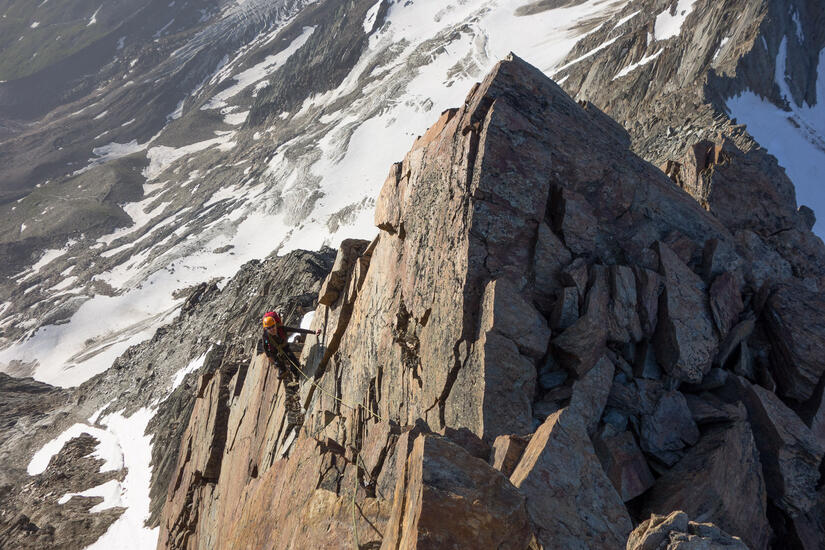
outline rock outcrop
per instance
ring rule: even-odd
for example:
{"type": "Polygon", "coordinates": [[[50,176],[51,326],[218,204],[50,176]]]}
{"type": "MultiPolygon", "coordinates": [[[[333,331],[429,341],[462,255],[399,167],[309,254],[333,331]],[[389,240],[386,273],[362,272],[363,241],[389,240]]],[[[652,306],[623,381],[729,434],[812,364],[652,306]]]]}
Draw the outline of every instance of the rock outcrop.
{"type": "Polygon", "coordinates": [[[756,285],[753,256],[742,239],[653,166],[631,153],[627,134],[591,104],[579,105],[536,69],[512,55],[472,90],[462,107],[446,111],[390,172],[375,207],[376,239],[345,242],[320,293],[312,327],[322,332],[302,343],[300,387],[294,392],[277,379],[263,354],[203,375],[162,514],[159,549],[342,547],[393,548],[661,548],[772,547],[790,539],[823,544],[825,535],[815,517],[824,504],[817,487],[823,450],[800,416],[804,398],[818,395],[814,337],[823,336],[817,323],[798,328],[812,313],[778,294],[788,278],[765,269],[756,285]],[[301,413],[289,410],[297,398],[301,413]]]}

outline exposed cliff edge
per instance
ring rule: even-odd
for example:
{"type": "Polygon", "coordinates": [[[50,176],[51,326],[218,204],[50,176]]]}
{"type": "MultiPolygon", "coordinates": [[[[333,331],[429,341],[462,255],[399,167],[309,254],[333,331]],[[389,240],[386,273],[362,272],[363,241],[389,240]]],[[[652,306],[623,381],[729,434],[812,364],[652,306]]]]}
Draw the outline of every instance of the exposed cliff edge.
{"type": "MultiPolygon", "coordinates": [[[[796,268],[807,260],[823,266],[823,257],[789,259],[753,231],[724,225],[657,169],[630,152],[626,131],[591,104],[578,104],[537,70],[512,55],[471,91],[462,107],[447,111],[391,170],[376,206],[377,239],[345,242],[320,292],[313,326],[323,333],[306,339],[301,357],[307,376],[299,388],[304,415],[289,414],[285,390],[261,354],[245,365],[224,364],[202,376],[161,519],[160,548],[654,548],[663,541],[684,549],[692,541],[753,547],[822,547],[825,494],[819,484],[825,440],[822,374],[825,369],[825,306],[821,279],[796,268]]],[[[726,168],[732,183],[736,173],[738,157],[730,157],[726,168]]]]}

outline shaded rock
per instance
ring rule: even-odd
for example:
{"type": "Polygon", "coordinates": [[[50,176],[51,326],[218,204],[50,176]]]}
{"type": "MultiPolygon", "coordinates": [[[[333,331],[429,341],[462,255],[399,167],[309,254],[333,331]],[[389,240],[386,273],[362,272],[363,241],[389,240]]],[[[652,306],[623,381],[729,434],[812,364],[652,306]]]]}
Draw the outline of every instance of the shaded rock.
{"type": "Polygon", "coordinates": [[[720,366],[724,367],[731,355],[739,345],[743,344],[752,334],[755,327],[755,320],[752,318],[747,318],[739,323],[730,330],[720,345],[716,358],[715,363],[720,366]]]}
{"type": "Polygon", "coordinates": [[[416,439],[405,467],[405,474],[399,477],[396,487],[392,514],[381,545],[382,549],[442,548],[455,549],[471,547],[478,548],[525,549],[529,541],[531,532],[523,498],[506,477],[483,461],[472,457],[459,447],[439,437],[423,435],[416,439]]]}
{"type": "Polygon", "coordinates": [[[555,331],[564,331],[574,323],[579,318],[579,299],[578,290],[574,287],[565,287],[559,291],[559,295],[554,305],[550,314],[550,326],[555,331]]]}
{"type": "Polygon", "coordinates": [[[608,289],[606,269],[602,266],[594,266],[592,270],[593,279],[585,301],[585,313],[570,327],[552,340],[553,345],[557,352],[556,356],[562,366],[580,377],[593,367],[604,352],[604,346],[607,340],[607,319],[608,289]]]}
{"type": "Polygon", "coordinates": [[[550,390],[559,386],[565,382],[568,377],[568,372],[561,370],[551,370],[543,370],[539,375],[538,382],[540,387],[544,390],[550,390]]]}
{"type": "Polygon", "coordinates": [[[799,515],[811,509],[816,501],[815,489],[820,476],[819,469],[825,450],[802,420],[773,393],[757,385],[753,385],[740,378],[732,379],[733,386],[747,408],[765,476],[768,495],[775,504],[791,516],[799,515]]]}
{"type": "Polygon", "coordinates": [[[587,291],[587,285],[589,277],[589,270],[587,261],[581,257],[576,257],[561,273],[561,281],[564,286],[573,286],[578,290],[580,303],[584,301],[587,291]]]}
{"type": "Polygon", "coordinates": [[[592,254],[595,248],[598,220],[591,205],[584,196],[571,189],[565,188],[553,191],[553,206],[551,214],[554,221],[554,230],[561,234],[567,247],[576,255],[583,255],[592,254]]]}
{"type": "Polygon", "coordinates": [[[673,468],[658,479],[647,495],[643,513],[668,514],[675,510],[683,510],[690,516],[712,522],[731,534],[742,538],[751,549],[766,549],[771,532],[766,515],[767,508],[765,487],[755,442],[747,423],[736,422],[728,427],[711,428],[687,453],[673,468]]]}
{"type": "Polygon", "coordinates": [[[613,364],[608,358],[603,356],[581,379],[574,382],[568,412],[580,415],[584,421],[589,433],[594,433],[606,405],[612,384],[615,368],[613,364]]]}
{"type": "Polygon", "coordinates": [[[681,511],[674,511],[669,516],[651,514],[650,519],[644,521],[631,533],[626,546],[627,550],[657,550],[665,548],[669,550],[749,550],[741,538],[731,536],[712,523],[697,523],[689,520],[688,515],[681,511]]]}
{"type": "Polygon", "coordinates": [[[631,267],[614,265],[609,268],[610,291],[611,297],[610,308],[610,322],[609,339],[618,342],[640,341],[643,335],[637,307],[637,293],[635,276],[631,267]]]}
{"type": "Polygon", "coordinates": [[[812,292],[800,284],[780,285],[769,298],[763,312],[768,334],[772,345],[771,358],[780,392],[783,396],[799,401],[804,401],[810,398],[825,369],[825,296],[819,292],[812,292]]]}
{"type": "Polygon", "coordinates": [[[734,273],[737,286],[740,287],[744,284],[744,276],[742,272],[744,261],[736,252],[733,245],[726,240],[716,239],[708,239],[705,244],[703,251],[702,272],[703,279],[709,283],[717,277],[725,273],[734,273]]]}
{"type": "Polygon", "coordinates": [[[703,393],[699,395],[691,394],[686,394],[685,398],[693,420],[699,425],[733,421],[746,419],[746,415],[737,406],[729,404],[714,395],[710,393],[703,393]]]}
{"type": "Polygon", "coordinates": [[[490,464],[509,478],[516,467],[529,441],[529,437],[525,437],[514,435],[501,435],[495,439],[490,456],[490,464]]]}
{"type": "Polygon", "coordinates": [[[729,272],[725,272],[714,279],[709,290],[709,299],[711,312],[718,331],[721,338],[724,339],[737,320],[743,308],[740,292],[734,277],[729,272]]]}
{"type": "Polygon", "coordinates": [[[346,239],[342,241],[335,259],[332,269],[322,285],[319,295],[319,303],[329,306],[333,304],[337,299],[340,292],[345,288],[348,278],[349,273],[352,268],[356,258],[362,255],[370,243],[369,241],[357,239],[346,239]]]}
{"type": "Polygon", "coordinates": [[[616,435],[600,435],[594,438],[593,442],[595,451],[608,477],[624,502],[628,501],[640,495],[653,485],[654,479],[645,459],[634,438],[630,431],[624,431],[616,435]]]}
{"type": "Polygon", "coordinates": [[[693,420],[684,395],[677,391],[671,391],[662,395],[652,413],[642,416],[640,437],[642,449],[647,453],[653,455],[662,462],[670,466],[676,463],[680,456],[679,452],[686,447],[695,444],[699,439],[699,432],[698,428],[693,420]]]}
{"type": "Polygon", "coordinates": [[[663,278],[659,274],[652,270],[641,267],[634,267],[634,273],[636,277],[638,305],[640,322],[643,333],[647,338],[653,336],[657,324],[658,318],[659,301],[664,285],[663,278]]]}
{"type": "Polygon", "coordinates": [[[664,243],[658,243],[661,272],[665,280],[665,287],[659,301],[659,319],[655,335],[656,353],[658,360],[670,375],[679,380],[696,383],[709,371],[717,344],[717,339],[705,301],[704,284],[664,243]]]}
{"type": "Polygon", "coordinates": [[[510,480],[526,498],[528,513],[537,530],[537,540],[547,548],[619,548],[624,545],[632,525],[620,497],[605,474],[592,446],[584,423],[579,416],[568,409],[562,409],[548,418],[533,436],[510,480]]]}
{"type": "Polygon", "coordinates": [[[663,372],[656,359],[655,352],[655,346],[648,342],[643,342],[637,349],[637,355],[635,363],[634,361],[633,373],[635,377],[657,380],[662,377],[663,372]]]}
{"type": "Polygon", "coordinates": [[[755,233],[749,230],[736,231],[735,236],[738,248],[746,261],[745,265],[747,266],[746,275],[748,281],[755,289],[766,283],[780,282],[790,279],[793,274],[791,266],[783,257],[766,243],[755,233]]]}
{"type": "MultiPolygon", "coordinates": [[[[534,264],[535,282],[534,300],[537,306],[542,313],[548,314],[551,310],[555,294],[561,286],[561,270],[570,263],[572,256],[562,242],[545,223],[541,222],[538,227],[538,233],[533,260],[534,264]]],[[[575,315],[578,316],[578,308],[575,315]]]]}

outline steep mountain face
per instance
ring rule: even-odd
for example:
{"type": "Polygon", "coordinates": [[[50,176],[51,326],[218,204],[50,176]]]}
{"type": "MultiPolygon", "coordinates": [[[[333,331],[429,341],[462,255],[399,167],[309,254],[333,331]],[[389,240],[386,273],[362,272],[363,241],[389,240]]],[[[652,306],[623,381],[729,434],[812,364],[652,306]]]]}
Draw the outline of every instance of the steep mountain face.
{"type": "MultiPolygon", "coordinates": [[[[244,365],[223,365],[203,375],[161,518],[158,548],[295,547],[444,548],[650,548],[669,540],[672,547],[820,548],[825,540],[821,514],[825,497],[818,483],[825,446],[817,427],[823,366],[817,357],[825,340],[825,321],[820,296],[792,271],[773,247],[751,232],[745,242],[657,169],[630,151],[630,135],[591,103],[577,103],[538,70],[512,55],[473,88],[460,108],[447,110],[391,170],[376,204],[374,241],[345,241],[320,291],[311,326],[323,332],[303,343],[300,388],[288,391],[263,354],[244,365]]],[[[729,164],[745,187],[748,164],[729,164]]]]}

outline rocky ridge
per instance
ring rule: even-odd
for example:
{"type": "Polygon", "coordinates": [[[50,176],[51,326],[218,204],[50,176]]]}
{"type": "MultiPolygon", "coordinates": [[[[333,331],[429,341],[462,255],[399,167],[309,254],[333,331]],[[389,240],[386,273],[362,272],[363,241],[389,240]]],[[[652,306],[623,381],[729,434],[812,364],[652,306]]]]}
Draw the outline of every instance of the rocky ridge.
{"type": "MultiPolygon", "coordinates": [[[[0,421],[3,427],[0,437],[0,547],[77,549],[93,544],[124,512],[124,507],[91,510],[105,499],[80,495],[62,501],[64,495],[81,493],[112,480],[122,483],[129,473],[121,455],[119,467],[101,472],[102,460],[96,453],[106,433],[105,416],[115,413],[127,419],[147,408],[153,413],[145,426],[139,427],[151,440],[151,464],[148,476],[148,528],[157,527],[161,509],[178,457],[178,447],[196,401],[198,377],[204,372],[210,373],[223,365],[245,363],[255,352],[259,316],[271,308],[286,311],[290,323],[297,324],[314,305],[319,288],[332,264],[332,250],[316,252],[301,251],[247,264],[229,281],[213,281],[188,289],[179,315],[173,322],[157,331],[151,339],[128,350],[111,369],[76,388],[60,389],[27,379],[16,379],[0,373],[0,421]],[[41,473],[26,472],[33,454],[76,423],[82,427],[59,448],[41,473]]],[[[144,433],[130,433],[129,438],[140,438],[144,433]]]]}
{"type": "MultiPolygon", "coordinates": [[[[289,395],[261,354],[248,363],[204,373],[162,514],[159,548],[272,547],[477,548],[820,548],[825,540],[821,512],[825,499],[819,480],[825,442],[821,437],[823,314],[817,271],[825,259],[818,251],[786,260],[782,246],[703,208],[659,170],[632,153],[629,133],[589,102],[576,103],[538,70],[511,55],[471,91],[462,107],[446,111],[391,171],[376,204],[375,223],[381,231],[373,241],[346,241],[321,289],[312,326],[323,333],[306,339],[301,356],[305,376],[298,390],[304,417],[288,414],[289,395]]],[[[749,161],[734,154],[725,161],[730,183],[748,185],[749,161]]]]}

